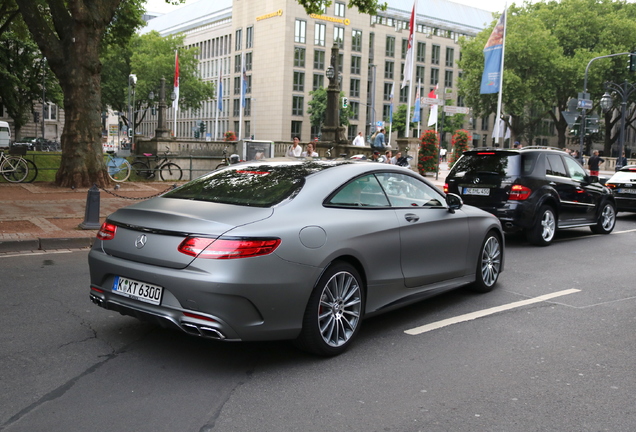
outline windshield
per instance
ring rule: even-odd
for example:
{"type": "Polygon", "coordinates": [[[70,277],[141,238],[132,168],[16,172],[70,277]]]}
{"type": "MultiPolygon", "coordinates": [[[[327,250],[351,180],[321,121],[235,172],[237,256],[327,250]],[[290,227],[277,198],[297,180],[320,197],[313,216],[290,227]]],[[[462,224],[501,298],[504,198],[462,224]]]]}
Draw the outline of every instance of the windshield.
{"type": "Polygon", "coordinates": [[[244,164],[216,171],[192,181],[178,188],[163,195],[162,197],[259,207],[269,207],[297,194],[304,184],[305,177],[313,173],[332,167],[334,165],[317,162],[306,162],[304,163],[280,164],[244,164]]]}

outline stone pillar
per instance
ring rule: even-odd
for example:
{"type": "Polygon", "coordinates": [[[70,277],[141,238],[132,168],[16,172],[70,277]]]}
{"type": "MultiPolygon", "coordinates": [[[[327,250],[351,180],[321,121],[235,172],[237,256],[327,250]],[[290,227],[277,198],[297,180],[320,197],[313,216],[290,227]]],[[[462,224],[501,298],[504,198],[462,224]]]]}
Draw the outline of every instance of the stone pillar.
{"type": "Polygon", "coordinates": [[[346,128],[339,125],[339,103],[340,95],[339,72],[339,48],[337,42],[334,42],[331,51],[331,61],[327,73],[329,84],[327,90],[327,102],[325,123],[321,129],[321,141],[339,143],[347,143],[346,128]]]}
{"type": "Polygon", "coordinates": [[[164,139],[170,139],[170,131],[167,127],[166,118],[166,109],[167,107],[165,97],[165,78],[161,77],[161,82],[158,109],[158,125],[155,131],[155,138],[164,139]]]}

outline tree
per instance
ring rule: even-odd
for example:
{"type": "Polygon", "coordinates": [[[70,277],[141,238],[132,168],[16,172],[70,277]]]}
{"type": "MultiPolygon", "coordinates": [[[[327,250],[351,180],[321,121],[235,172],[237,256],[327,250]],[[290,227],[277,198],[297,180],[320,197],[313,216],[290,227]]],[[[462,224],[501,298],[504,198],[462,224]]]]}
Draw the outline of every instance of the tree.
{"type": "Polygon", "coordinates": [[[61,93],[57,82],[40,53],[21,20],[19,18],[11,21],[4,32],[0,32],[0,83],[0,101],[13,121],[15,136],[20,137],[20,130],[29,121],[29,117],[34,111],[34,101],[41,101],[45,103],[50,100],[56,103],[61,102],[61,93]]]}
{"type": "MultiPolygon", "coordinates": [[[[320,128],[324,123],[326,118],[327,100],[327,90],[323,87],[310,92],[310,96],[312,96],[312,100],[308,102],[308,112],[310,115],[310,123],[312,126],[320,128]]],[[[349,125],[349,118],[351,115],[351,107],[343,108],[339,103],[339,121],[341,126],[349,125]]],[[[345,93],[341,91],[339,101],[345,96],[345,93]]]]}
{"type": "MultiPolygon", "coordinates": [[[[349,0],[348,4],[348,8],[356,7],[360,13],[372,15],[376,14],[378,10],[386,10],[388,4],[378,2],[378,0],[349,0]]],[[[296,0],[302,6],[303,6],[308,14],[321,14],[324,8],[329,6],[332,4],[332,0],[296,0]]]]}
{"type": "Polygon", "coordinates": [[[143,35],[136,35],[132,37],[129,44],[125,47],[111,45],[106,48],[103,56],[102,89],[102,102],[103,110],[107,107],[125,113],[124,120],[130,127],[130,121],[127,117],[128,93],[128,75],[133,72],[138,78],[135,91],[135,102],[134,111],[139,114],[135,117],[135,131],[143,121],[147,112],[144,108],[149,106],[153,103],[149,98],[150,91],[159,96],[161,78],[166,78],[166,87],[168,95],[172,87],[175,70],[175,50],[179,50],[180,93],[178,106],[182,109],[199,109],[201,102],[215,97],[215,85],[211,82],[204,82],[198,77],[196,56],[199,48],[182,48],[185,35],[171,35],[163,37],[157,32],[150,32],[143,35]]]}

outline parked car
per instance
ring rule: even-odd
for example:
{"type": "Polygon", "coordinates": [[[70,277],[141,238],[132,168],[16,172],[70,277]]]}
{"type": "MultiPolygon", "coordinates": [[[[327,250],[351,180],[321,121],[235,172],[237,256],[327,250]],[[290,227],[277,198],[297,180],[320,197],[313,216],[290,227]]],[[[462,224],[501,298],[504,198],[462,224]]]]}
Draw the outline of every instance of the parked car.
{"type": "Polygon", "coordinates": [[[588,175],[579,162],[560,149],[540,147],[527,147],[520,149],[475,149],[464,153],[453,166],[446,179],[443,191],[460,195],[465,203],[478,207],[495,215],[500,219],[506,232],[524,231],[529,242],[536,245],[549,245],[553,240],[557,229],[589,226],[594,233],[608,234],[614,229],[616,210],[614,198],[609,189],[599,183],[597,177],[588,175]]]}
{"type": "Polygon", "coordinates": [[[606,186],[610,188],[615,199],[617,211],[623,211],[636,212],[636,165],[625,165],[618,171],[606,182],[606,186]]]}
{"type": "Polygon", "coordinates": [[[346,349],[359,331],[362,318],[385,312],[449,289],[465,286],[482,293],[493,289],[504,266],[504,238],[500,223],[494,215],[463,204],[458,195],[445,195],[424,178],[399,166],[364,161],[275,159],[240,163],[216,170],[163,195],[116,211],[107,217],[89,254],[91,300],[101,307],[177,329],[196,336],[229,341],[292,339],[304,350],[322,355],[337,355],[346,349]]]}

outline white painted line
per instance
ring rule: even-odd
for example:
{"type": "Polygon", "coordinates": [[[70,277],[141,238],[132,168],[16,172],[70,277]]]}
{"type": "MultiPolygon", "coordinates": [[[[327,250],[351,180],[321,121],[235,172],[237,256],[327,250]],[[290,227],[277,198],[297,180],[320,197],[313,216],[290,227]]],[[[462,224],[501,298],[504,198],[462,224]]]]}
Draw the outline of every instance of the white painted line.
{"type": "Polygon", "coordinates": [[[621,234],[625,233],[636,232],[636,229],[630,229],[632,230],[618,231],[613,231],[613,234],[621,234]]]}
{"type": "Polygon", "coordinates": [[[537,297],[508,304],[466,314],[418,327],[406,331],[404,332],[410,335],[417,335],[434,330],[458,323],[469,321],[500,312],[528,305],[545,301],[554,298],[579,292],[581,290],[575,289],[570,289],[544,295],[537,297]]]}

